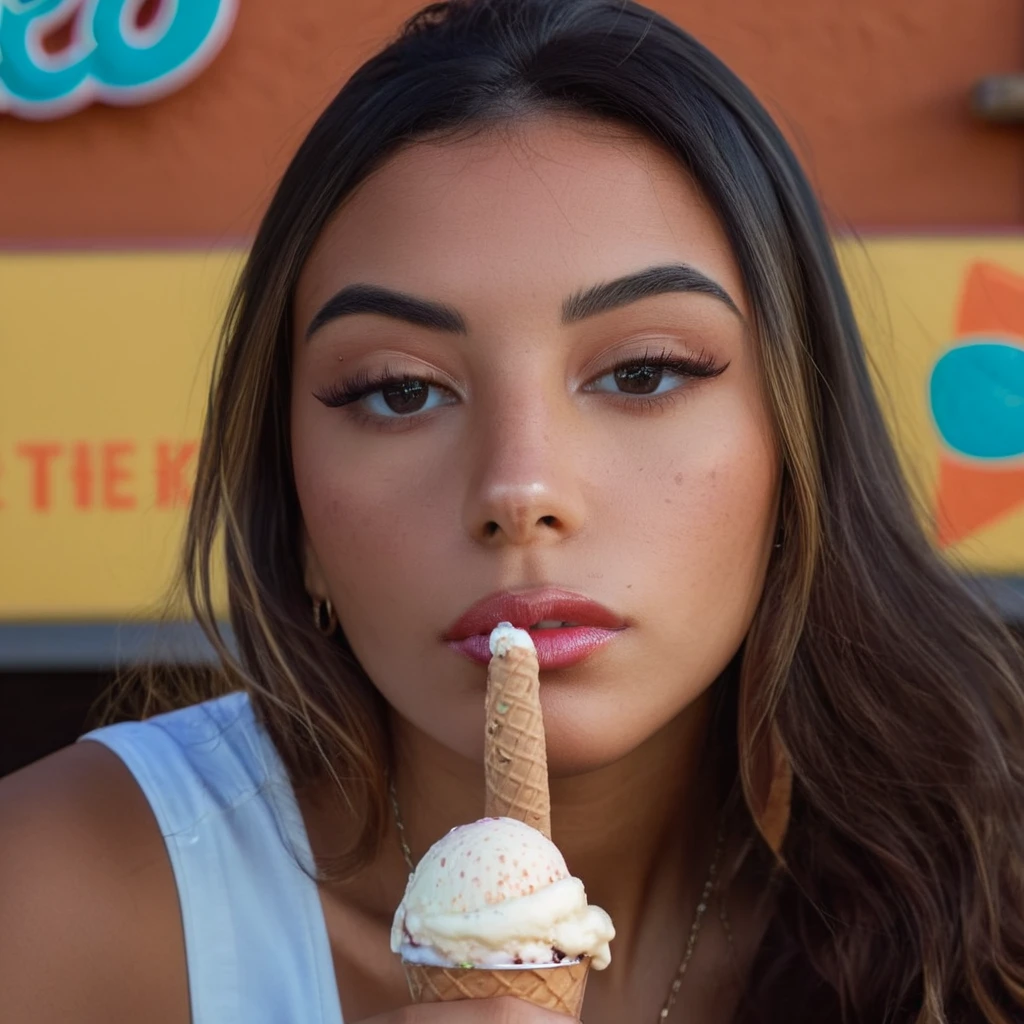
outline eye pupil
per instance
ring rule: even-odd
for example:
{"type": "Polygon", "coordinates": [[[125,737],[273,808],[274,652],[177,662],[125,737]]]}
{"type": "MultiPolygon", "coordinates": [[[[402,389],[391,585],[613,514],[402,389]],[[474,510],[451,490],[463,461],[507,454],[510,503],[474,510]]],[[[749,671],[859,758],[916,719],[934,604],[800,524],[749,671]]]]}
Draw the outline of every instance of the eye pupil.
{"type": "Polygon", "coordinates": [[[411,379],[389,386],[382,390],[382,396],[389,409],[396,414],[407,414],[419,411],[425,403],[428,395],[429,387],[424,381],[411,379]]]}
{"type": "Polygon", "coordinates": [[[624,392],[635,394],[649,394],[656,390],[660,384],[664,374],[664,367],[644,364],[621,367],[615,370],[614,374],[616,382],[624,392]]]}

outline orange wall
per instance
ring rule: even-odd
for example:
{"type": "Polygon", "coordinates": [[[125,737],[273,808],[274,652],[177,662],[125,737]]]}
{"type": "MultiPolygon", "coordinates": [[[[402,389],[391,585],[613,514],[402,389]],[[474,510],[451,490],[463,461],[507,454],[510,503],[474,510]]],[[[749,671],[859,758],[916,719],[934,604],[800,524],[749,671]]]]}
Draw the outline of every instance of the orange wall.
{"type": "MultiPolygon", "coordinates": [[[[786,124],[836,222],[866,228],[984,228],[1017,226],[1024,211],[1024,129],[993,128],[973,123],[967,109],[968,90],[981,75],[1019,70],[1024,62],[1024,9],[1018,0],[660,0],[654,5],[692,31],[735,67],[786,124]]],[[[243,0],[233,35],[211,67],[182,91],[160,102],[133,110],[94,107],[60,122],[30,123],[0,116],[0,244],[239,239],[251,233],[274,183],[305,129],[342,80],[419,5],[403,0],[243,0]]]]}

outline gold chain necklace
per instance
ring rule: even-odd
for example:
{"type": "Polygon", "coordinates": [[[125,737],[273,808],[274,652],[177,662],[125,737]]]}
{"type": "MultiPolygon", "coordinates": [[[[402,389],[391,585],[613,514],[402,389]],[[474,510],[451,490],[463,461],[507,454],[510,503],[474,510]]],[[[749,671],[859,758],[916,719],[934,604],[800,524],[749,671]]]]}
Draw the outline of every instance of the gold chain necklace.
{"type": "MultiPolygon", "coordinates": [[[[658,1016],[658,1024],[666,1021],[675,1003],[695,950],[704,916],[709,906],[711,897],[718,881],[718,873],[724,846],[724,827],[719,827],[715,849],[706,879],[693,918],[682,959],[671,983],[668,994],[658,1016]]],[[[399,842],[405,862],[411,873],[415,869],[415,863],[407,840],[404,823],[401,814],[395,784],[392,778],[389,788],[392,806],[399,842]]],[[[723,924],[726,923],[724,902],[721,907],[723,924]]]]}

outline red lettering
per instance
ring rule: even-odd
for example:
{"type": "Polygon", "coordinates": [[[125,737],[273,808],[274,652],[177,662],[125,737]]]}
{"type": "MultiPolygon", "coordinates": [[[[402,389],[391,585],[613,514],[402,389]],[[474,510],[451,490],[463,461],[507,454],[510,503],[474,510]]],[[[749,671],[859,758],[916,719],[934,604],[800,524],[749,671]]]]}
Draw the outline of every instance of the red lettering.
{"type": "Polygon", "coordinates": [[[93,507],[94,495],[94,473],[92,451],[89,445],[85,443],[76,443],[72,450],[71,477],[73,488],[74,503],[77,508],[86,509],[93,507]]]}
{"type": "Polygon", "coordinates": [[[161,509],[187,505],[191,492],[189,484],[185,477],[185,472],[197,449],[197,444],[193,442],[174,444],[167,442],[159,442],[156,448],[156,506],[161,509]]]}
{"type": "Polygon", "coordinates": [[[16,449],[18,455],[30,461],[32,470],[32,506],[35,511],[47,511],[50,507],[52,498],[51,489],[51,475],[50,471],[52,460],[61,453],[62,445],[55,443],[21,443],[16,449]]]}
{"type": "Polygon", "coordinates": [[[123,457],[134,455],[136,446],[131,442],[107,442],[102,445],[102,465],[103,503],[106,508],[117,510],[132,509],[136,504],[135,496],[121,489],[121,485],[130,482],[133,475],[130,469],[122,463],[123,457]]]}

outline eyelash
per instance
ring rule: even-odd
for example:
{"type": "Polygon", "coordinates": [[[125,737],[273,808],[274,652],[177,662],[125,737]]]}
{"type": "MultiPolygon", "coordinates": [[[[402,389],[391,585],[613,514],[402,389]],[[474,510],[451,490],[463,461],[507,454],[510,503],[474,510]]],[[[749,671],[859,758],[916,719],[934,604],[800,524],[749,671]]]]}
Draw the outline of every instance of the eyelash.
{"type": "MultiPolygon", "coordinates": [[[[388,387],[410,382],[418,382],[448,390],[444,384],[428,376],[394,372],[386,363],[380,372],[372,374],[362,370],[344,383],[331,385],[314,393],[314,397],[330,408],[347,407],[388,387]]],[[[642,356],[617,363],[594,378],[594,381],[623,370],[638,369],[642,367],[665,370],[682,378],[705,380],[720,376],[728,367],[729,363],[719,366],[708,352],[702,352],[694,357],[676,355],[664,348],[658,353],[645,352],[642,356]]],[[[680,393],[689,389],[684,386],[679,386],[661,395],[629,395],[628,391],[618,394],[631,408],[647,411],[665,407],[680,397],[680,393]]],[[[353,408],[349,413],[357,419],[384,430],[401,429],[421,419],[423,413],[385,418],[353,408]]]]}

